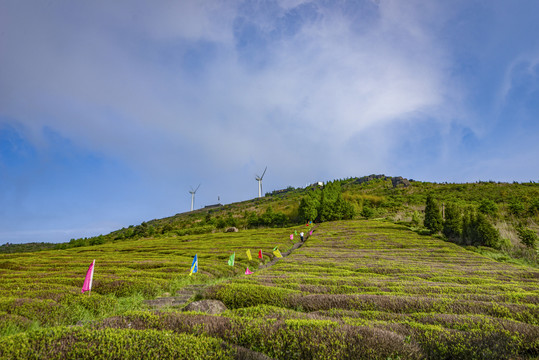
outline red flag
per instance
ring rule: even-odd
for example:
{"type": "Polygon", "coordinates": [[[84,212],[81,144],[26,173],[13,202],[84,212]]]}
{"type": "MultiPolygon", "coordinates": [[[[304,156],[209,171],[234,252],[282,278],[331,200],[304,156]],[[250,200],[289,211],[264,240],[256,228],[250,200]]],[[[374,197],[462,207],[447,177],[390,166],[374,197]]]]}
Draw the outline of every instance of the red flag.
{"type": "Polygon", "coordinates": [[[95,262],[95,258],[92,263],[90,265],[85,278],[81,292],[83,293],[86,291],[91,291],[93,276],[95,262]]]}
{"type": "Polygon", "coordinates": [[[258,258],[262,259],[263,258],[262,254],[262,250],[259,250],[258,257],[258,258]]]}

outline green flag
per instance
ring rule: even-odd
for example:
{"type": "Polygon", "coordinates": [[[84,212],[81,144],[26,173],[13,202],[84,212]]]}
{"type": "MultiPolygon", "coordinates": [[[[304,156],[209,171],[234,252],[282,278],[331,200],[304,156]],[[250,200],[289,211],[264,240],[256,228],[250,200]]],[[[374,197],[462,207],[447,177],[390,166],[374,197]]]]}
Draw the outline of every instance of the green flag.
{"type": "Polygon", "coordinates": [[[298,236],[297,235],[297,230],[294,230],[294,235],[298,236]]]}
{"type": "Polygon", "coordinates": [[[235,253],[234,251],[234,254],[231,255],[228,261],[228,265],[233,266],[234,266],[235,253]]]}

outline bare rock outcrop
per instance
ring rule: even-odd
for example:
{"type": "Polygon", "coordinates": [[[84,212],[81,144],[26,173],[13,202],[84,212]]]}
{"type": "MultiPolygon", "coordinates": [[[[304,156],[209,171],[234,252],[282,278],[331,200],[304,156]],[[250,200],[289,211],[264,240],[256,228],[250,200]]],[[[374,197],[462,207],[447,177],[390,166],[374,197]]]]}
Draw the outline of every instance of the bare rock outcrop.
{"type": "Polygon", "coordinates": [[[199,301],[196,301],[189,304],[182,311],[188,311],[201,312],[206,313],[212,315],[219,314],[227,310],[227,308],[224,303],[218,300],[203,300],[199,301]]]}

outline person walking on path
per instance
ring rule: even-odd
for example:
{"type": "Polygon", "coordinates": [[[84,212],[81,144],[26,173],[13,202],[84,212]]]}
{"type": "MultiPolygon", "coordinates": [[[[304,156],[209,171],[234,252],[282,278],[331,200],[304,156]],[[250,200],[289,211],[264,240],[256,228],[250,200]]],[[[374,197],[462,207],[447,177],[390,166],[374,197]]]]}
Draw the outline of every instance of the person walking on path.
{"type": "Polygon", "coordinates": [[[302,232],[300,232],[300,236],[302,243],[304,240],[304,233],[302,232]]]}

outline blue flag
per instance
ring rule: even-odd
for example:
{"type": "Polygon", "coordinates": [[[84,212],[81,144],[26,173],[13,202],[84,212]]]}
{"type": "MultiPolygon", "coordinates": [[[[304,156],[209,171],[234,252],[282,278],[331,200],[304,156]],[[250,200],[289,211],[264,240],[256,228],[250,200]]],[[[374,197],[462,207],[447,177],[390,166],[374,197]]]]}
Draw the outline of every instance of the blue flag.
{"type": "Polygon", "coordinates": [[[197,273],[198,269],[198,260],[197,253],[194,258],[191,266],[191,270],[190,275],[194,274],[192,273],[197,273]]]}

